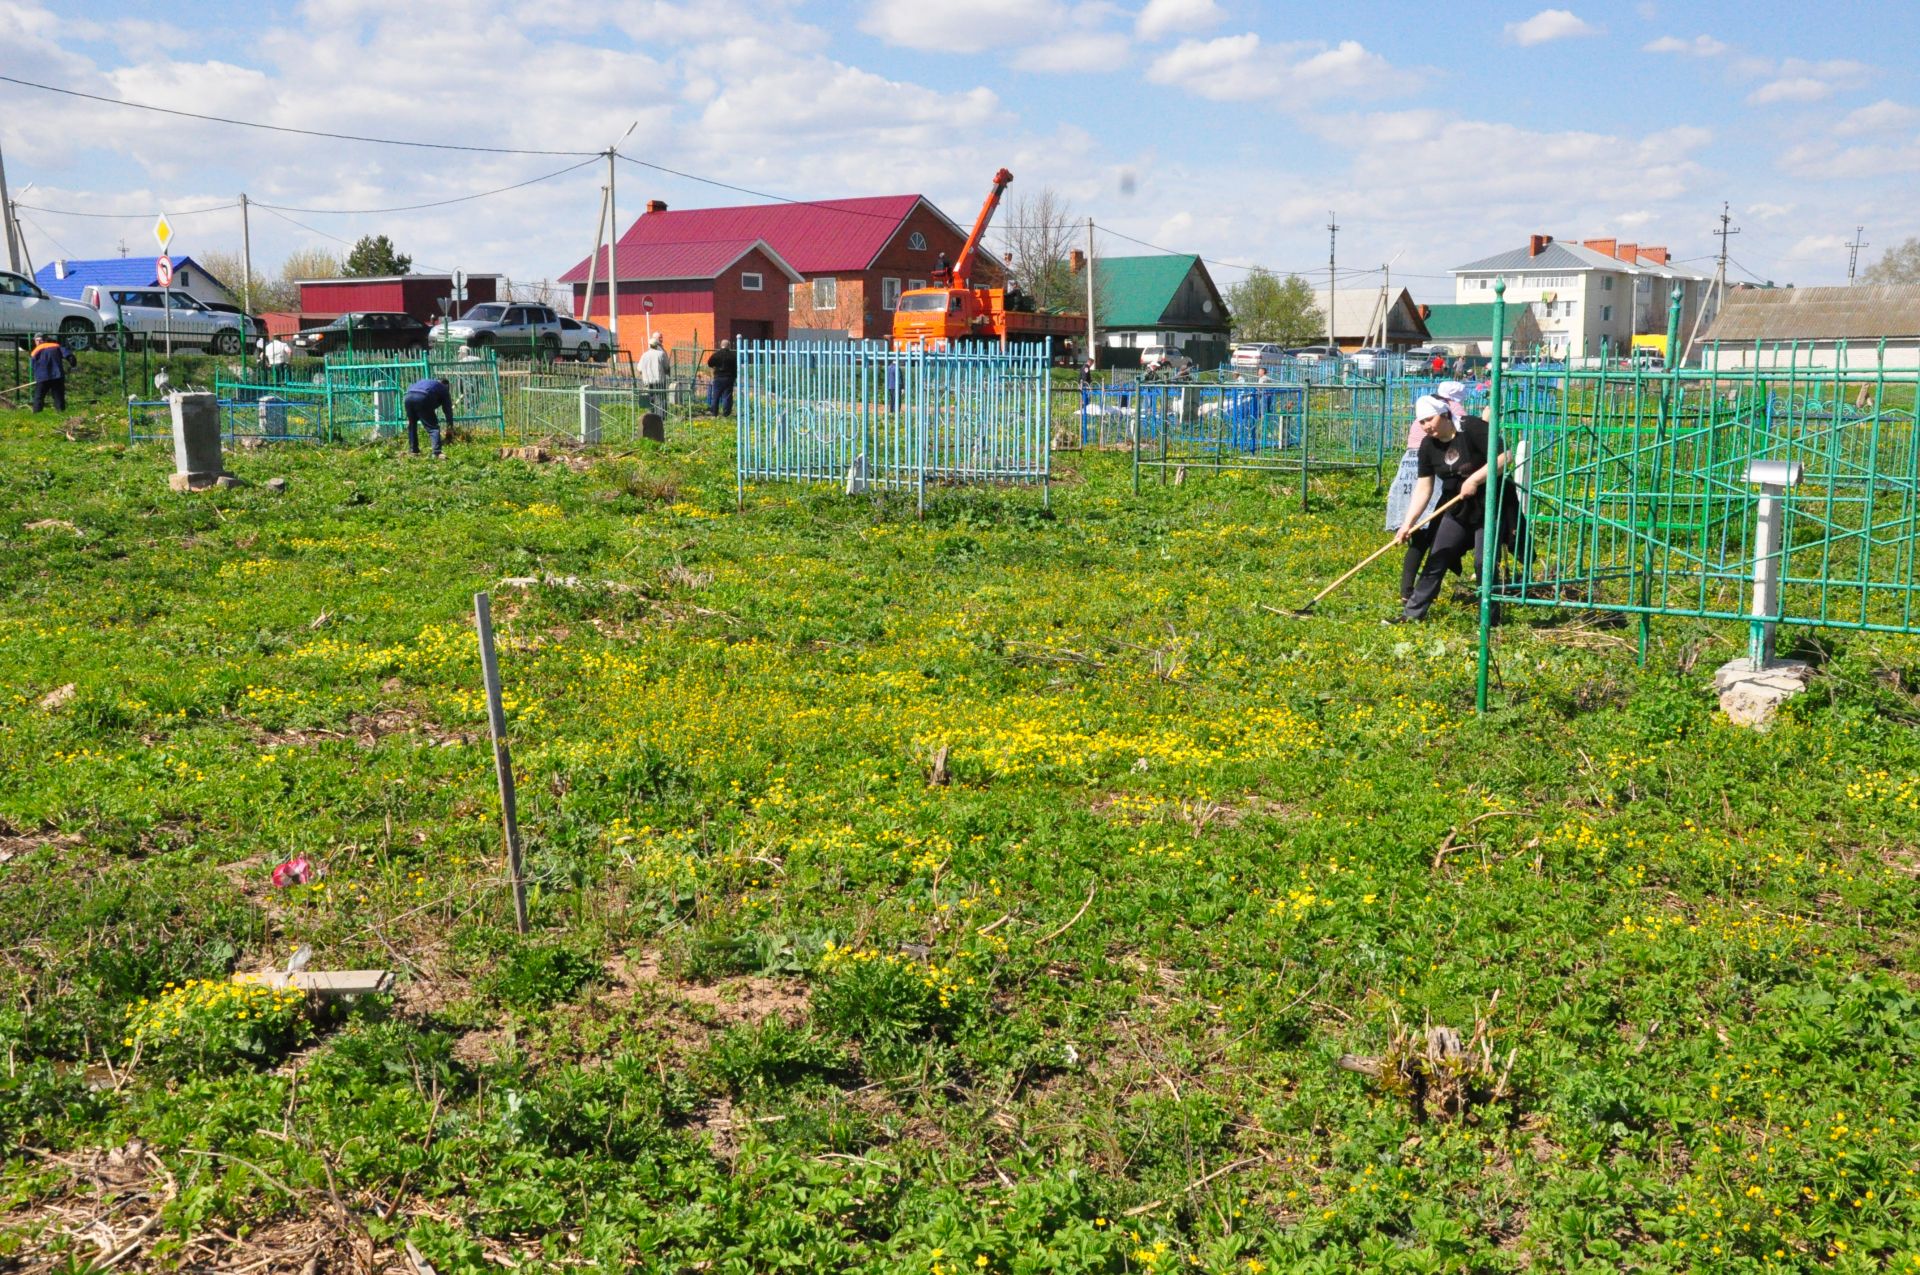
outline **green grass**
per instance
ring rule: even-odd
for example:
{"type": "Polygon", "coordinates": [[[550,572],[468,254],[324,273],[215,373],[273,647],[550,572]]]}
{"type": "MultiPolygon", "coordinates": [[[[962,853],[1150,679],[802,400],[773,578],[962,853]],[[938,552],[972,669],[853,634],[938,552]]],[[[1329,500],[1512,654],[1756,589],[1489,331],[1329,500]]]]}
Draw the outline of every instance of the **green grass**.
{"type": "Polygon", "coordinates": [[[239,452],[233,470],[291,486],[172,495],[166,453],[0,413],[0,1139],[16,1151],[0,1162],[0,1259],[41,1248],[98,1256],[72,1225],[90,1150],[144,1138],[179,1185],[134,1265],[189,1269],[243,1262],[295,1221],[368,1238],[386,1262],[409,1240],[436,1269],[893,1272],[1905,1270],[1920,1260],[1914,849],[1920,841],[1919,644],[1865,634],[1824,635],[1822,677],[1766,735],[1718,721],[1706,674],[1745,645],[1732,629],[1660,623],[1644,670],[1619,631],[1528,614],[1501,633],[1494,713],[1474,718],[1471,608],[1444,602],[1426,627],[1387,629],[1389,564],[1298,621],[1257,609],[1298,604],[1382,537],[1372,479],[1316,477],[1310,514],[1287,476],[1203,474],[1133,497],[1124,455],[1061,454],[1050,515],[1032,492],[938,492],[921,524],[908,503],[766,486],[734,513],[729,427],[675,420],[668,445],[538,467],[457,442],[439,466],[373,447],[239,452]],[[393,997],[261,1023],[202,995],[179,1041],[157,1006],[194,981],[275,966],[305,943],[319,968],[395,968],[393,997]],[[470,613],[474,590],[493,588],[528,864],[533,933],[514,935],[470,613]],[[1387,1055],[1429,1022],[1480,1031],[1492,1061],[1464,1118],[1335,1065],[1342,1054],[1387,1055]],[[303,854],[319,879],[276,890],[272,867],[303,854]],[[502,578],[551,575],[583,587],[500,588],[502,578]]]}

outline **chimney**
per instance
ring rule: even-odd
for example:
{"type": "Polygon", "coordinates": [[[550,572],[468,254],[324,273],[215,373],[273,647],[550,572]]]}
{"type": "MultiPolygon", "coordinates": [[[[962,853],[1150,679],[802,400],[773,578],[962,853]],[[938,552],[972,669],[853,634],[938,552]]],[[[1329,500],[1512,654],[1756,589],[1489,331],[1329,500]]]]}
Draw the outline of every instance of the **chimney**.
{"type": "Polygon", "coordinates": [[[1080,249],[1072,249],[1069,256],[1070,275],[1079,276],[1084,272],[1086,264],[1085,252],[1080,249]]]}
{"type": "Polygon", "coordinates": [[[1638,252],[1638,245],[1634,243],[1620,243],[1615,254],[1617,259],[1628,263],[1633,263],[1637,260],[1638,252]]]}
{"type": "Polygon", "coordinates": [[[651,199],[646,202],[645,209],[645,213],[649,214],[658,213],[662,213],[668,210],[668,206],[664,201],[656,199],[651,199]]]}
{"type": "Polygon", "coordinates": [[[1669,263],[1669,249],[1665,246],[1648,246],[1640,249],[1640,257],[1658,265],[1665,265],[1669,263]]]}
{"type": "Polygon", "coordinates": [[[67,262],[63,259],[56,259],[54,263],[54,275],[57,280],[64,280],[67,276],[67,262]]]}
{"type": "Polygon", "coordinates": [[[1529,258],[1539,256],[1546,246],[1550,245],[1553,241],[1553,236],[1544,234],[1534,234],[1529,237],[1529,258]]]}
{"type": "Polygon", "coordinates": [[[1617,246],[1617,240],[1611,238],[1583,240],[1582,246],[1610,258],[1614,257],[1617,246]]]}

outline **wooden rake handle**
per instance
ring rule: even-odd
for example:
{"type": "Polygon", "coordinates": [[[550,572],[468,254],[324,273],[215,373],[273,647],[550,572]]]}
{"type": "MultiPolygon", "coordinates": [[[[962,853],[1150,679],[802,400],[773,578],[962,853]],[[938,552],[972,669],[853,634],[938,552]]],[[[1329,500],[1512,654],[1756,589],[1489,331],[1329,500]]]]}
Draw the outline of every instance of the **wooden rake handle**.
{"type": "MultiPolygon", "coordinates": [[[[1400,543],[1397,538],[1390,540],[1374,551],[1330,584],[1301,608],[1302,612],[1310,611],[1322,600],[1337,590],[1377,559],[1400,543]]],[[[1467,493],[1463,492],[1426,514],[1412,529],[1416,532],[1466,498],[1467,493]]]]}

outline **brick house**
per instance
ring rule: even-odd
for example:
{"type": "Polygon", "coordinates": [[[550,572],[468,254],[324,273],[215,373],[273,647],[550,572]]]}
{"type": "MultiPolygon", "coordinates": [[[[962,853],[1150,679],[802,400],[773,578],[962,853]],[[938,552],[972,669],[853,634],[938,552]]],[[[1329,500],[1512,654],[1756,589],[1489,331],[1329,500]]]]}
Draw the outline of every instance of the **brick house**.
{"type": "MultiPolygon", "coordinates": [[[[710,346],[720,337],[784,340],[788,334],[787,291],[801,276],[762,238],[700,238],[696,234],[686,239],[625,236],[617,247],[620,306],[620,346],[633,353],[641,352],[652,334],[660,334],[669,349],[677,345],[710,346]]],[[[574,315],[606,324],[608,316],[606,251],[602,248],[596,262],[582,261],[558,280],[572,287],[574,315]],[[585,290],[590,265],[594,276],[594,294],[589,305],[585,290]]]]}
{"type": "MultiPolygon", "coordinates": [[[[641,312],[640,297],[654,295],[656,316],[660,315],[664,285],[687,281],[669,278],[660,271],[688,268],[661,264],[708,245],[758,243],[765,249],[772,272],[761,270],[764,289],[776,286],[771,273],[790,273],[779,321],[771,332],[742,329],[720,310],[711,311],[704,340],[713,334],[878,339],[890,336],[894,303],[902,290],[927,284],[943,253],[950,262],[957,258],[967,234],[921,195],[906,195],[674,211],[655,200],[618,241],[623,346],[639,348],[626,319],[641,312]]],[[[603,249],[591,310],[585,296],[589,261],[584,259],[560,278],[573,288],[575,316],[601,317],[606,311],[603,249]]],[[[1005,268],[983,248],[975,270],[974,283],[984,286],[1003,282],[1005,268]]],[[[756,326],[767,318],[757,308],[752,319],[756,326]]]]}

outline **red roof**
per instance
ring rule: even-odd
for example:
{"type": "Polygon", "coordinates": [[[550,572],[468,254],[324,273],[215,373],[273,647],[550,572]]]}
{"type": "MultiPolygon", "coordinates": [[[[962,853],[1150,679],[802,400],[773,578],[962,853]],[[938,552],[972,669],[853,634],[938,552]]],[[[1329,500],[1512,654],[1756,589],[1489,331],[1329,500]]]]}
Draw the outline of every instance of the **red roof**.
{"type": "MultiPolygon", "coordinates": [[[[728,261],[703,274],[708,259],[690,252],[697,247],[712,249],[710,256],[720,256],[718,245],[764,240],[778,258],[802,275],[864,271],[923,198],[912,194],[807,202],[653,212],[640,216],[618,242],[621,278],[711,278],[726,268],[728,261]],[[629,274],[629,250],[671,250],[656,260],[668,262],[671,273],[657,273],[651,256],[637,258],[629,274]]],[[[586,259],[561,276],[560,282],[585,281],[588,263],[586,259]]]]}
{"type": "MultiPolygon", "coordinates": [[[[763,251],[774,265],[794,282],[801,282],[801,275],[762,238],[733,238],[633,243],[623,238],[617,249],[620,280],[708,280],[719,276],[757,247],[763,251]]],[[[558,279],[562,284],[587,281],[590,260],[584,259],[558,279]]],[[[603,285],[608,279],[606,249],[600,248],[595,255],[595,281],[603,285]]]]}

